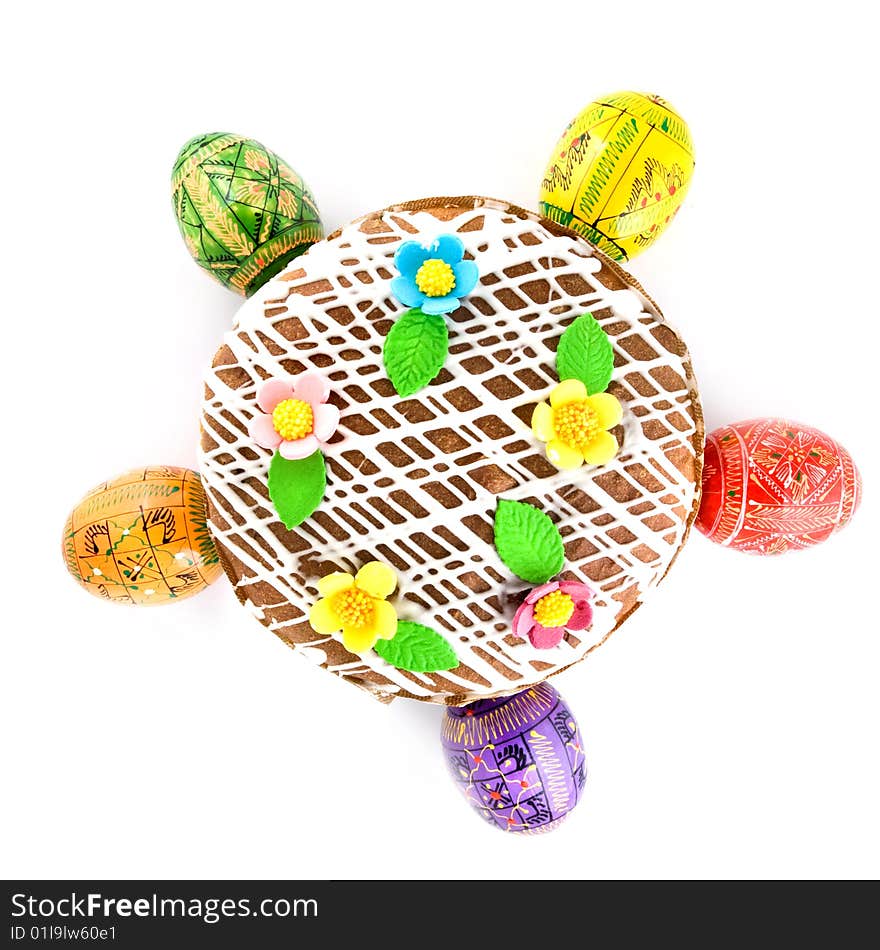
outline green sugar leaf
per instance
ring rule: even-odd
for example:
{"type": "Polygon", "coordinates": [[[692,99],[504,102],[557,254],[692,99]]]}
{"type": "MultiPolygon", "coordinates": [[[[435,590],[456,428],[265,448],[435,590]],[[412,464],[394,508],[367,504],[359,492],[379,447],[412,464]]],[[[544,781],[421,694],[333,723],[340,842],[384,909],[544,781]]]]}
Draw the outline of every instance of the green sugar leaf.
{"type": "Polygon", "coordinates": [[[563,542],[558,530],[549,516],[535,507],[526,503],[500,499],[497,505],[494,522],[495,547],[501,559],[511,571],[523,580],[536,585],[547,581],[561,570],[564,560],[563,542]]]}
{"type": "Polygon", "coordinates": [[[585,313],[574,320],[565,330],[560,339],[556,356],[557,371],[560,381],[568,379],[577,379],[585,384],[589,395],[603,392],[607,389],[613,369],[613,351],[608,336],[590,313],[585,313]]]}
{"type": "Polygon", "coordinates": [[[277,451],[270,462],[268,480],[269,494],[279,516],[287,528],[291,529],[299,525],[315,511],[323,499],[326,486],[326,474],[324,457],[319,450],[301,460],[287,460],[277,451]]]}
{"type": "Polygon", "coordinates": [[[438,633],[430,628],[414,622],[402,620],[398,622],[396,635],[390,640],[378,640],[374,647],[375,651],[387,662],[397,668],[413,672],[433,672],[453,669],[459,665],[459,661],[451,645],[438,633]]]}
{"type": "Polygon", "coordinates": [[[432,381],[442,369],[448,349],[448,332],[444,316],[423,313],[420,309],[411,309],[405,313],[394,323],[385,340],[383,356],[387,373],[398,394],[403,397],[411,396],[432,381]]]}

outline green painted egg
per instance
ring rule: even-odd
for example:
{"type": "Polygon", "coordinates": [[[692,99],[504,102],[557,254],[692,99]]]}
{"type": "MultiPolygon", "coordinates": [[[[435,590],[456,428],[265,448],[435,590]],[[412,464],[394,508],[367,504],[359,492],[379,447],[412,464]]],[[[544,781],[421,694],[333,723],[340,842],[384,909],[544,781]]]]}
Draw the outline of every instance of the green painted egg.
{"type": "Polygon", "coordinates": [[[193,138],[180,150],[172,174],[172,190],[175,215],[183,238],[194,260],[223,284],[242,295],[249,296],[313,243],[323,238],[323,228],[314,198],[302,178],[276,154],[255,140],[231,133],[210,133],[193,138]]]}

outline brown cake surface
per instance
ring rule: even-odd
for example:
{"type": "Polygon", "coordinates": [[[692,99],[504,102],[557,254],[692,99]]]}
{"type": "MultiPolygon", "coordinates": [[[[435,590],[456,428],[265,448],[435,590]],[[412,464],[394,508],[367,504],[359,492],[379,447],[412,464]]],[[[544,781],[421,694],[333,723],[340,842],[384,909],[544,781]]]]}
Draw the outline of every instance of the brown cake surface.
{"type": "Polygon", "coordinates": [[[319,664],[384,699],[400,696],[453,704],[515,692],[566,669],[604,641],[662,579],[686,537],[696,513],[704,432],[696,385],[685,346],[633,279],[579,237],[513,205],[482,198],[437,198],[404,204],[364,217],[311,248],[244,305],[207,375],[202,420],[201,469],[208,495],[211,526],[238,598],[268,629],[319,664]],[[449,353],[444,368],[431,385],[406,400],[395,395],[382,361],[383,339],[404,308],[389,292],[395,250],[407,239],[428,241],[443,233],[456,233],[479,268],[480,282],[449,317],[449,353]],[[340,427],[326,451],[328,483],[324,504],[294,531],[283,527],[268,496],[267,475],[271,454],[246,435],[260,382],[309,370],[325,373],[341,415],[340,427]],[[615,368],[609,390],[624,406],[623,422],[615,431],[622,448],[610,463],[561,472],[549,463],[529,424],[534,406],[556,386],[555,351],[564,328],[583,312],[592,313],[613,343],[615,368]],[[317,634],[306,621],[319,577],[334,571],[354,572],[370,560],[385,561],[398,571],[397,613],[441,632],[455,648],[461,665],[445,673],[413,673],[390,666],[377,654],[354,655],[336,637],[317,634]],[[493,547],[493,519],[498,498],[530,502],[548,513],[564,538],[566,561],[560,578],[584,581],[595,591],[593,625],[545,651],[511,635],[512,616],[531,586],[511,574],[493,547]]]}

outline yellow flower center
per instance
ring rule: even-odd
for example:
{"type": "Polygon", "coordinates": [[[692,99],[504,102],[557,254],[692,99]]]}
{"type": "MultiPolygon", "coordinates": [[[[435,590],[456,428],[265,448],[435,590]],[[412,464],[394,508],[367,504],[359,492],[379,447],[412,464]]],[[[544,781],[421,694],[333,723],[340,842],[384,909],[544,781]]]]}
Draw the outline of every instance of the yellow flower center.
{"type": "Polygon", "coordinates": [[[293,398],[289,398],[279,403],[272,412],[272,420],[275,431],[286,441],[291,441],[303,438],[312,432],[314,419],[311,405],[305,401],[293,398]]]}
{"type": "Polygon", "coordinates": [[[456,282],[452,267],[446,262],[441,259],[429,259],[424,262],[416,274],[415,281],[418,289],[429,297],[436,297],[445,296],[453,290],[456,282]]]}
{"type": "Polygon", "coordinates": [[[600,427],[597,414],[585,399],[570,402],[558,407],[553,410],[553,425],[557,438],[564,443],[573,448],[589,444],[600,431],[600,427]]]}
{"type": "Polygon", "coordinates": [[[333,599],[333,608],[345,627],[361,628],[372,622],[374,610],[372,597],[365,592],[355,587],[351,587],[337,594],[333,599]]]}
{"type": "Polygon", "coordinates": [[[537,623],[547,628],[564,626],[570,619],[574,612],[575,606],[572,597],[558,590],[547,594],[538,600],[534,607],[534,618],[537,623]]]}

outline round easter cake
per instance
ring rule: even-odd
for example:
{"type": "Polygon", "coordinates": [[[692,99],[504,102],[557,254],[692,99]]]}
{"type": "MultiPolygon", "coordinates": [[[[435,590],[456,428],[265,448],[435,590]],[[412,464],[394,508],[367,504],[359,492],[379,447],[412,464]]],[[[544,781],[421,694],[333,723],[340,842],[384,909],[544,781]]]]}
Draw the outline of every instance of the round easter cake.
{"type": "MultiPolygon", "coordinates": [[[[200,461],[213,535],[238,599],[273,633],[321,666],[385,700],[400,696],[454,705],[511,694],[542,682],[578,661],[603,642],[662,580],[687,536],[698,507],[704,433],[698,394],[685,345],[633,278],[571,230],[501,201],[470,197],[425,199],[370,214],[312,246],[247,301],[216,354],[205,384],[200,461]],[[441,369],[427,385],[408,396],[389,378],[387,337],[412,303],[392,289],[406,241],[430,247],[452,235],[477,281],[445,316],[449,346],[441,369]],[[373,649],[348,649],[343,636],[314,621],[314,605],[332,588],[318,580],[354,574],[374,562],[390,567],[397,580],[392,600],[397,617],[437,632],[455,652],[455,666],[429,671],[396,666],[373,649]],[[293,386],[322,375],[314,433],[332,416],[321,441],[327,484],[316,510],[289,529],[270,498],[271,450],[252,438],[267,384],[293,386]],[[610,341],[608,393],[621,405],[603,437],[618,449],[610,460],[588,451],[560,462],[538,423],[538,403],[562,432],[555,391],[581,383],[562,382],[560,337],[587,313],[610,341]],[[521,563],[545,544],[544,522],[558,532],[560,567],[552,584],[539,586],[515,573],[499,539],[498,514],[505,502],[528,514],[507,537],[521,563]],[[567,589],[589,591],[590,609],[555,639],[531,636],[540,592],[548,628],[567,589]]],[[[431,281],[443,281],[442,262],[431,259],[420,270],[425,312],[431,308],[431,281]]],[[[592,338],[587,333],[567,346],[567,360],[592,338]]],[[[298,433],[299,417],[289,416],[282,431],[298,433]]]]}

